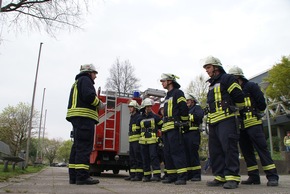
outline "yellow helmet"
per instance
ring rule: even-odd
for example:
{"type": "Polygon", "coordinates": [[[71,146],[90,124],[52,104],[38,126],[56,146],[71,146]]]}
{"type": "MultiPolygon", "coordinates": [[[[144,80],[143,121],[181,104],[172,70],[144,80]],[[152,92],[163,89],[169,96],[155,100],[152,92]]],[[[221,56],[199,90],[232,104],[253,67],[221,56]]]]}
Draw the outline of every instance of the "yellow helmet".
{"type": "Polygon", "coordinates": [[[211,56],[209,56],[204,59],[203,68],[205,68],[205,66],[210,64],[216,66],[222,67],[222,65],[219,59],[210,55],[211,56]]]}
{"type": "Polygon", "coordinates": [[[94,65],[92,64],[83,64],[85,65],[81,65],[80,70],[80,72],[93,72],[98,74],[98,73],[94,65]]]}

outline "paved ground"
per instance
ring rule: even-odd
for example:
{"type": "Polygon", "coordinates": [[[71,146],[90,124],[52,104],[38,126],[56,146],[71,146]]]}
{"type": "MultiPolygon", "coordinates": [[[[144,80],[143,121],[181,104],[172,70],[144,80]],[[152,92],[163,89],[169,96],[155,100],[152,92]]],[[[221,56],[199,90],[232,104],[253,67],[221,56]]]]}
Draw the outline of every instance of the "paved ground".
{"type": "MultiPolygon", "coordinates": [[[[290,175],[280,175],[280,185],[277,187],[267,187],[265,176],[262,176],[262,185],[253,185],[249,186],[245,185],[239,185],[239,188],[232,190],[227,190],[220,187],[207,187],[205,182],[214,178],[210,175],[202,175],[202,182],[193,182],[189,181],[186,185],[177,186],[173,184],[152,183],[152,182],[147,183],[139,182],[133,182],[122,180],[129,173],[122,172],[118,175],[114,175],[110,173],[104,174],[100,177],[94,177],[100,180],[100,183],[96,185],[72,185],[68,184],[68,177],[67,168],[59,167],[49,167],[44,170],[35,174],[25,175],[12,179],[7,182],[0,182],[0,193],[16,193],[59,194],[63,193],[70,194],[103,193],[136,193],[143,194],[153,193],[151,194],[160,193],[196,193],[200,194],[213,193],[227,193],[231,194],[235,193],[258,194],[276,193],[285,194],[290,194],[290,175]]],[[[242,180],[246,178],[246,176],[242,176],[242,180]]]]}

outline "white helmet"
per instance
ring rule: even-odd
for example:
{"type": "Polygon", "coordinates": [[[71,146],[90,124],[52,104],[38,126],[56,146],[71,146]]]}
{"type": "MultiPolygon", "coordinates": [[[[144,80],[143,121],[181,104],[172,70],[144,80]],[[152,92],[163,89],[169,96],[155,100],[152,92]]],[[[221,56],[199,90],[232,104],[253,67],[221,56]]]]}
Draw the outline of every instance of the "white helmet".
{"type": "Polygon", "coordinates": [[[228,74],[230,74],[238,76],[244,77],[244,75],[242,69],[236,66],[232,67],[228,72],[228,74]]]}
{"type": "Polygon", "coordinates": [[[160,81],[163,82],[161,81],[172,80],[173,83],[175,88],[180,88],[180,84],[175,80],[180,78],[179,77],[173,74],[167,73],[163,73],[161,76],[161,77],[160,81]]]}
{"type": "Polygon", "coordinates": [[[133,107],[137,109],[139,108],[139,105],[136,100],[131,100],[128,105],[128,107],[133,107]]]}
{"type": "Polygon", "coordinates": [[[196,103],[198,103],[197,99],[195,98],[193,93],[188,93],[188,95],[187,93],[185,97],[187,101],[188,100],[191,100],[195,102],[196,103]]]}
{"type": "Polygon", "coordinates": [[[141,106],[143,108],[147,106],[153,106],[154,104],[153,100],[149,98],[146,98],[142,101],[141,106]]]}
{"type": "Polygon", "coordinates": [[[219,59],[214,57],[210,55],[211,56],[209,56],[204,59],[203,68],[205,68],[205,66],[210,64],[215,66],[219,66],[222,67],[222,65],[219,59]]]}
{"type": "Polygon", "coordinates": [[[80,70],[80,72],[93,72],[98,74],[98,71],[97,73],[96,69],[93,64],[84,64],[86,65],[81,65],[80,70]]]}

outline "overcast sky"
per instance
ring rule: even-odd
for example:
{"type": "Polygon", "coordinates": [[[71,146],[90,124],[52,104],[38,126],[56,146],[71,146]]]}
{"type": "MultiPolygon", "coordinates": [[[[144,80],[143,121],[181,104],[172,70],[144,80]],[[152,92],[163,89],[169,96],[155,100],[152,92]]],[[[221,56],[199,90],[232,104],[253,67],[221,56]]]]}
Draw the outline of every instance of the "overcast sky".
{"type": "Polygon", "coordinates": [[[0,62],[1,66],[0,87],[1,91],[0,104],[0,112],[9,105],[15,106],[20,102],[31,104],[38,55],[40,42],[43,42],[34,108],[41,111],[43,89],[46,88],[44,104],[44,110],[47,109],[46,128],[46,137],[68,139],[71,128],[71,124],[65,120],[69,91],[76,75],[79,71],[80,65],[87,63],[93,63],[97,68],[99,72],[95,85],[97,89],[100,85],[103,89],[111,66],[118,56],[121,61],[129,60],[135,68],[135,74],[141,81],[141,91],[150,88],[163,89],[159,81],[161,73],[172,73],[181,77],[178,81],[183,89],[187,87],[190,81],[200,74],[207,76],[203,68],[200,60],[208,55],[212,55],[220,59],[226,71],[233,65],[241,67],[244,71],[245,76],[249,78],[269,69],[284,56],[288,56],[290,52],[290,0],[221,0],[217,1],[209,0],[200,1],[196,0],[105,0],[91,8],[92,14],[88,15],[83,30],[69,32],[63,31],[53,38],[43,32],[21,33],[16,34],[3,29],[2,36],[5,40],[0,46],[0,62]]]}

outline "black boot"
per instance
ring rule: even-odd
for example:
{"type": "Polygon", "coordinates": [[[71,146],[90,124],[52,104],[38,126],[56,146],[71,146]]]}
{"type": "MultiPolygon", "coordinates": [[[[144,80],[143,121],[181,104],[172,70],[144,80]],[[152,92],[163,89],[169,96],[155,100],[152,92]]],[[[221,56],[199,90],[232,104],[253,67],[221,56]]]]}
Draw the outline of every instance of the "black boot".
{"type": "Polygon", "coordinates": [[[206,184],[206,185],[212,187],[221,186],[226,182],[219,181],[215,179],[212,181],[208,181],[206,184]]]}
{"type": "Polygon", "coordinates": [[[227,181],[223,186],[223,188],[228,189],[236,189],[238,186],[238,182],[234,181],[227,181]]]}
{"type": "Polygon", "coordinates": [[[186,180],[177,180],[177,182],[176,180],[174,184],[177,185],[186,185],[186,180]]]}
{"type": "Polygon", "coordinates": [[[278,180],[268,180],[267,185],[268,186],[278,186],[278,180]]]}
{"type": "Polygon", "coordinates": [[[254,185],[258,184],[261,184],[260,179],[261,178],[255,178],[250,176],[247,180],[243,181],[241,181],[241,184],[249,185],[256,184],[254,185]]]}
{"type": "Polygon", "coordinates": [[[90,177],[84,180],[77,180],[76,183],[78,185],[87,185],[98,184],[99,182],[99,180],[96,180],[90,177]]]}

